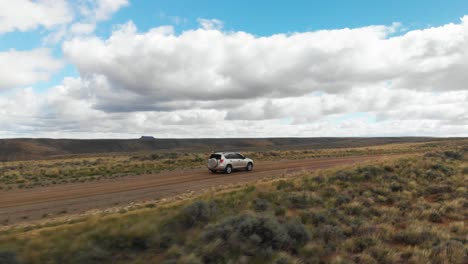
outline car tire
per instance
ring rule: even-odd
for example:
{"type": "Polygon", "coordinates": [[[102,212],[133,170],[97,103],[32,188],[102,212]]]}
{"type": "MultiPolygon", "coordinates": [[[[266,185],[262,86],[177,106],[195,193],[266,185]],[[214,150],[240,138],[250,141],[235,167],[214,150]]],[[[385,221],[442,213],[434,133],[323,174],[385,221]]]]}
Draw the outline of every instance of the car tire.
{"type": "Polygon", "coordinates": [[[232,171],[232,167],[233,166],[229,165],[225,168],[225,172],[228,174],[230,174],[232,171]]]}
{"type": "Polygon", "coordinates": [[[247,171],[252,171],[253,169],[253,164],[252,163],[248,163],[248,164],[246,168],[247,171]]]}

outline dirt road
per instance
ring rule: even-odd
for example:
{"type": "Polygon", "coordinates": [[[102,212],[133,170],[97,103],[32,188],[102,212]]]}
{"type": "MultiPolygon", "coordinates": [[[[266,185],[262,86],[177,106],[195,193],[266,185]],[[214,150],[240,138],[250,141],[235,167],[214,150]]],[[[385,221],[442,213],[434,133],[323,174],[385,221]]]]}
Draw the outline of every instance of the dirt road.
{"type": "Polygon", "coordinates": [[[47,214],[52,215],[81,213],[91,209],[100,208],[106,208],[114,206],[127,204],[133,202],[157,199],[168,197],[190,191],[198,191],[215,186],[252,181],[264,178],[277,177],[291,172],[303,170],[312,170],[379,159],[385,156],[362,156],[360,157],[328,158],[316,159],[257,162],[253,172],[234,172],[230,175],[209,173],[206,169],[181,170],[149,175],[143,175],[127,177],[114,180],[105,180],[88,183],[81,183],[24,190],[0,191],[0,224],[10,224],[28,220],[39,219],[47,214]]]}

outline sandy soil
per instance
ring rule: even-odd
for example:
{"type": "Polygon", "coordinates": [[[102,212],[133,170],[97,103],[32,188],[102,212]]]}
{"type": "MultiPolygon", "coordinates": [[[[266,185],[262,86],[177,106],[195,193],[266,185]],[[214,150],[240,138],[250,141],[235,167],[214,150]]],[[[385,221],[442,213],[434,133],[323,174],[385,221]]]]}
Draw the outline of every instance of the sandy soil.
{"type": "Polygon", "coordinates": [[[250,172],[240,171],[229,174],[213,174],[206,169],[180,170],[155,174],[125,177],[115,180],[103,180],[95,182],[63,185],[24,190],[0,191],[0,224],[10,225],[16,223],[40,219],[47,215],[61,215],[82,213],[92,209],[100,209],[142,201],[159,199],[193,191],[199,191],[216,186],[248,182],[266,178],[278,177],[293,172],[304,170],[313,170],[380,159],[387,156],[362,156],[358,157],[330,158],[300,160],[288,160],[256,163],[254,170],[250,172]]]}

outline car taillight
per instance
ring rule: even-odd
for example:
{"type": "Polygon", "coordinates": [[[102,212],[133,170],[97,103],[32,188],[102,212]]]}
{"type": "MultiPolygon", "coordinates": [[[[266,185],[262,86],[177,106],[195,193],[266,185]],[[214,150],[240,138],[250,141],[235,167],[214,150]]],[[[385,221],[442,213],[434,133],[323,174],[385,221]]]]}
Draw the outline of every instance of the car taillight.
{"type": "Polygon", "coordinates": [[[224,159],[220,159],[220,163],[223,163],[224,161],[224,159]]]}

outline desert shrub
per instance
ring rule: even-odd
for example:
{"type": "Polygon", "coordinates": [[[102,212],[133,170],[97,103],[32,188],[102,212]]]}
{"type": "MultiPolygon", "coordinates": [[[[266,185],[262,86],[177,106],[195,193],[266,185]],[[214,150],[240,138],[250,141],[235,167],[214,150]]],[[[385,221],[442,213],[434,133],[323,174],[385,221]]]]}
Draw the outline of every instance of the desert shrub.
{"type": "Polygon", "coordinates": [[[339,227],[330,225],[326,225],[322,226],[318,229],[316,234],[318,239],[320,239],[326,243],[333,242],[340,240],[344,237],[344,233],[343,232],[339,227]]]}
{"type": "Polygon", "coordinates": [[[441,153],[437,152],[428,152],[424,154],[424,157],[429,158],[440,158],[442,156],[441,153]]]}
{"type": "Polygon", "coordinates": [[[450,186],[446,185],[443,185],[439,186],[429,186],[425,189],[425,193],[430,195],[434,194],[445,193],[449,193],[453,191],[453,188],[450,186]]]}
{"type": "Polygon", "coordinates": [[[351,253],[360,253],[369,248],[375,245],[376,243],[373,238],[367,237],[358,237],[353,239],[351,246],[349,249],[351,253]]]}
{"type": "Polygon", "coordinates": [[[276,261],[275,263],[278,264],[287,264],[291,263],[289,259],[290,258],[288,258],[285,256],[280,256],[276,261]]]}
{"type": "Polygon", "coordinates": [[[431,240],[436,239],[436,236],[430,232],[426,231],[422,231],[420,232],[411,230],[409,231],[401,231],[394,235],[392,240],[396,243],[400,243],[402,244],[414,246],[419,245],[431,240]]]}
{"type": "Polygon", "coordinates": [[[366,251],[377,261],[377,263],[387,264],[394,263],[391,258],[392,252],[387,249],[387,248],[379,246],[375,246],[370,248],[366,251]]]}
{"type": "Polygon", "coordinates": [[[193,162],[198,162],[196,163],[201,162],[205,161],[206,160],[201,157],[196,157],[190,160],[193,162]]]}
{"type": "Polygon", "coordinates": [[[14,264],[19,263],[18,261],[15,253],[11,251],[0,250],[0,263],[5,264],[14,264]]]}
{"type": "Polygon", "coordinates": [[[270,250],[296,250],[308,240],[308,235],[304,226],[300,223],[292,223],[280,224],[274,217],[264,216],[240,215],[242,216],[229,217],[217,224],[208,226],[203,233],[202,236],[205,241],[219,241],[231,252],[239,252],[244,255],[256,255],[260,254],[267,258],[271,257],[270,250]]]}
{"type": "Polygon", "coordinates": [[[453,151],[445,151],[444,154],[445,157],[450,159],[461,160],[462,160],[464,155],[462,154],[464,153],[453,151]]]}
{"type": "Polygon", "coordinates": [[[259,198],[256,198],[253,202],[253,206],[255,211],[262,212],[260,211],[265,211],[267,210],[269,206],[269,202],[267,200],[259,198]]]}
{"type": "Polygon", "coordinates": [[[280,206],[281,207],[277,207],[275,210],[275,215],[278,216],[284,216],[286,212],[286,209],[284,207],[280,206]]]}
{"type": "Polygon", "coordinates": [[[434,264],[457,263],[464,263],[464,262],[468,256],[468,251],[462,243],[454,240],[448,240],[432,248],[430,256],[434,264]]]}
{"type": "Polygon", "coordinates": [[[214,202],[209,203],[205,201],[197,201],[182,209],[180,216],[182,224],[187,228],[190,228],[198,224],[207,223],[209,219],[215,215],[217,210],[216,211],[216,206],[214,202]]]}
{"type": "Polygon", "coordinates": [[[159,250],[166,250],[172,246],[175,242],[175,238],[174,238],[173,234],[168,233],[168,231],[163,232],[155,236],[151,237],[148,243],[152,248],[155,248],[159,250]]]}
{"type": "Polygon", "coordinates": [[[360,167],[354,170],[342,170],[338,171],[332,176],[328,178],[329,183],[346,182],[357,182],[368,181],[376,177],[384,171],[383,169],[377,166],[371,165],[368,166],[360,167]]]}
{"type": "Polygon", "coordinates": [[[398,184],[391,184],[390,186],[390,190],[393,192],[401,192],[403,190],[403,186],[398,184]]]}
{"type": "Polygon", "coordinates": [[[440,223],[442,222],[442,218],[440,214],[436,212],[433,212],[429,214],[429,218],[428,216],[430,222],[436,223],[440,223]]]}
{"type": "Polygon", "coordinates": [[[464,174],[468,174],[468,167],[464,167],[466,168],[463,168],[462,173],[464,174]]]}
{"type": "Polygon", "coordinates": [[[311,224],[316,227],[320,226],[321,225],[336,225],[336,219],[332,216],[334,215],[326,212],[303,212],[305,213],[301,213],[300,217],[302,222],[307,224],[311,224]]]}
{"type": "Polygon", "coordinates": [[[288,239],[288,235],[284,229],[274,218],[268,217],[260,217],[248,215],[242,215],[240,216],[227,218],[219,224],[208,227],[202,236],[208,241],[214,240],[220,238],[235,248],[240,248],[245,251],[248,248],[242,248],[247,245],[261,248],[265,248],[270,247],[274,249],[282,249],[287,245],[288,239]]]}
{"type": "Polygon", "coordinates": [[[178,263],[183,264],[202,264],[202,262],[200,258],[194,254],[193,253],[182,257],[181,257],[178,263]]]}
{"type": "Polygon", "coordinates": [[[346,214],[351,215],[359,215],[363,214],[365,207],[360,204],[347,204],[343,209],[346,214]]]}
{"type": "MultiPolygon", "coordinates": [[[[75,252],[74,253],[68,260],[67,258],[66,262],[73,263],[85,264],[102,263],[110,260],[111,255],[112,257],[111,253],[96,245],[92,247],[89,247],[85,250],[79,250],[75,252]]],[[[65,261],[57,261],[57,263],[64,263],[65,261]]],[[[2,263],[1,260],[0,263],[2,263]]]]}
{"type": "Polygon", "coordinates": [[[169,259],[167,259],[160,263],[163,264],[177,264],[178,262],[178,260],[173,258],[169,259]]]}
{"type": "Polygon", "coordinates": [[[146,235],[129,234],[124,232],[120,232],[116,233],[102,233],[94,235],[94,240],[96,245],[98,245],[104,249],[107,249],[111,251],[116,250],[130,250],[139,251],[147,249],[149,246],[149,237],[146,235]]]}
{"type": "Polygon", "coordinates": [[[286,198],[289,202],[292,208],[295,208],[302,209],[306,208],[313,202],[306,193],[288,193],[288,195],[286,195],[286,198]]]}
{"type": "Polygon", "coordinates": [[[353,176],[353,172],[348,170],[341,170],[339,171],[338,171],[332,176],[328,178],[329,182],[344,181],[348,181],[352,180],[353,176]]]}
{"type": "Polygon", "coordinates": [[[339,206],[350,202],[351,200],[348,196],[342,195],[338,195],[335,200],[335,206],[339,206]]]}
{"type": "Polygon", "coordinates": [[[452,175],[454,171],[453,168],[446,165],[442,163],[436,163],[431,166],[431,169],[438,171],[439,171],[445,175],[447,176],[452,175]]]}
{"type": "Polygon", "coordinates": [[[380,174],[382,174],[383,170],[382,168],[374,165],[368,165],[370,166],[361,167],[357,169],[357,171],[361,176],[362,180],[370,180],[376,177],[380,174]]]}
{"type": "Polygon", "coordinates": [[[276,185],[276,189],[278,190],[282,190],[293,189],[294,187],[294,183],[291,181],[280,180],[276,185]]]}
{"type": "Polygon", "coordinates": [[[151,160],[156,160],[161,159],[161,156],[158,154],[151,154],[150,156],[151,160]]]}
{"type": "Polygon", "coordinates": [[[289,247],[295,249],[300,247],[304,245],[309,239],[309,235],[305,227],[302,223],[294,222],[290,222],[285,224],[286,231],[290,238],[290,243],[289,247]]]}
{"type": "MultiPolygon", "coordinates": [[[[298,263],[292,256],[283,252],[277,255],[275,262],[271,262],[271,263],[280,264],[293,264],[298,263]]],[[[307,263],[310,263],[308,260],[307,263]]]]}

